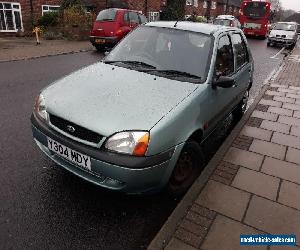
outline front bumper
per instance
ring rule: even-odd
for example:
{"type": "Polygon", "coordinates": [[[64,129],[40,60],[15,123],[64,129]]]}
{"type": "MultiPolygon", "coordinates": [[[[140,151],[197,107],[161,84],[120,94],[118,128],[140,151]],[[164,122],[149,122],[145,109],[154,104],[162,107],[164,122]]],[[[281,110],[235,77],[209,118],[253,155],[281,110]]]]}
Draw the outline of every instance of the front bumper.
{"type": "Polygon", "coordinates": [[[139,193],[156,192],[162,189],[167,183],[175,165],[183,145],[179,145],[161,154],[149,157],[137,157],[122,155],[104,151],[100,149],[91,147],[75,141],[60,134],[49,127],[33,115],[31,116],[32,125],[32,130],[34,139],[39,148],[52,160],[67,170],[80,177],[99,186],[110,189],[134,194],[139,193]],[[49,150],[47,146],[47,136],[66,146],[91,157],[91,171],[84,169],[49,150]]]}
{"type": "Polygon", "coordinates": [[[91,42],[93,46],[101,45],[103,46],[112,47],[118,43],[120,39],[117,37],[102,37],[94,36],[90,36],[90,42],[91,42]]]}
{"type": "Polygon", "coordinates": [[[293,39],[275,38],[277,37],[268,37],[268,42],[271,43],[278,44],[287,45],[291,45],[295,44],[295,40],[293,39]]]}

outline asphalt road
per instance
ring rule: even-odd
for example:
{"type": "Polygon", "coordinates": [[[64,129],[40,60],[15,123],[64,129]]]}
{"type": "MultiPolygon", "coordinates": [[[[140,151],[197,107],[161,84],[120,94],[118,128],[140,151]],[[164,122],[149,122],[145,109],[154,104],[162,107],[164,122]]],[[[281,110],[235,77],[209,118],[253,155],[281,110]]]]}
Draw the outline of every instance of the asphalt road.
{"type": "MultiPolygon", "coordinates": [[[[101,54],[93,52],[57,56],[17,62],[0,63],[0,200],[0,249],[115,249],[145,249],[174,208],[178,201],[168,199],[160,194],[146,197],[128,196],[107,191],[86,182],[72,175],[58,167],[45,157],[33,143],[29,119],[35,97],[42,88],[57,79],[75,70],[100,60],[101,54]]],[[[280,63],[281,55],[276,59],[269,59],[281,49],[277,48],[267,48],[265,42],[260,40],[249,40],[256,64],[255,82],[251,95],[251,99],[257,94],[263,81],[272,70],[280,63]]],[[[212,156],[231,129],[232,125],[224,125],[209,146],[212,156]]]]}

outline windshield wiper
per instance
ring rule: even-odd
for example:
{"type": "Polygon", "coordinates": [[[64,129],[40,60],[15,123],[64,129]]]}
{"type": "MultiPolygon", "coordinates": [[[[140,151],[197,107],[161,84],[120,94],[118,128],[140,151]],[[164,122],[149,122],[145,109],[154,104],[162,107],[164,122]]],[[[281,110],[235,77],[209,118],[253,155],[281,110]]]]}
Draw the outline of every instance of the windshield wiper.
{"type": "Polygon", "coordinates": [[[138,61],[104,61],[104,63],[109,64],[118,63],[122,63],[132,65],[136,65],[149,68],[154,69],[156,69],[156,67],[152,65],[148,64],[144,62],[138,61]]]}
{"type": "Polygon", "coordinates": [[[201,77],[190,73],[176,70],[154,70],[157,72],[163,73],[168,75],[177,76],[181,76],[185,77],[198,79],[201,80],[201,77]]]}

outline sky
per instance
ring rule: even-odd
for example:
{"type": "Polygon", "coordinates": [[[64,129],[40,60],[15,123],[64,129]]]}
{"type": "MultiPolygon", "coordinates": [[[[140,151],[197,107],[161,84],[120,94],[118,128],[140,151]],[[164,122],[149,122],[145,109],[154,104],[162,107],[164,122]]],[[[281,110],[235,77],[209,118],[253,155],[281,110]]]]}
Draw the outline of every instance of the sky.
{"type": "Polygon", "coordinates": [[[296,11],[300,11],[300,0],[281,0],[282,5],[284,9],[291,9],[296,11]]]}

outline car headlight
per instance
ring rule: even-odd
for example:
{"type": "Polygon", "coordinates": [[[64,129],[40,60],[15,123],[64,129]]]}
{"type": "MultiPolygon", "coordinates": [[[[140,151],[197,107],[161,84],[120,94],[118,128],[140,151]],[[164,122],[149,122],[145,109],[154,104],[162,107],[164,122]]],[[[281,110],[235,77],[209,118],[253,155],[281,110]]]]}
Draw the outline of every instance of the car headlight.
{"type": "Polygon", "coordinates": [[[48,118],[48,114],[46,110],[46,106],[44,96],[40,94],[36,99],[35,106],[35,111],[38,116],[44,120],[47,120],[48,118]]]}
{"type": "Polygon", "coordinates": [[[128,131],[126,132],[122,132],[115,134],[108,139],[105,145],[105,148],[109,150],[115,151],[121,153],[128,154],[136,156],[144,156],[148,148],[149,141],[150,137],[149,132],[143,131],[128,131]]]}

